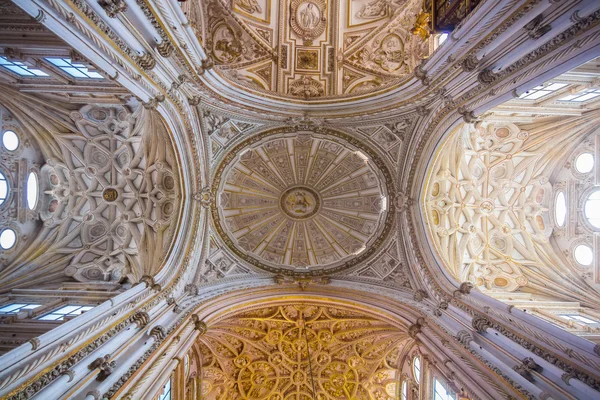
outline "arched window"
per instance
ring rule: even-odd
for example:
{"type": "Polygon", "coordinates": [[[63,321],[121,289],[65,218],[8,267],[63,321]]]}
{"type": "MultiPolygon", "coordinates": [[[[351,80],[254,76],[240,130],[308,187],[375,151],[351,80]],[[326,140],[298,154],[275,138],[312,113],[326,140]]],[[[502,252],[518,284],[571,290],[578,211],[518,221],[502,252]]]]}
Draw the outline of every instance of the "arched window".
{"type": "Polygon", "coordinates": [[[408,398],[408,385],[406,380],[405,379],[402,383],[401,390],[401,400],[407,400],[408,398]]]}
{"type": "Polygon", "coordinates": [[[14,151],[18,148],[19,144],[19,139],[17,135],[14,131],[10,130],[8,130],[2,133],[2,143],[5,148],[9,151],[14,151]]]}
{"type": "Polygon", "coordinates": [[[184,358],[184,376],[187,378],[189,371],[189,356],[187,353],[184,358]]]}
{"type": "Polygon", "coordinates": [[[420,383],[421,365],[420,359],[417,355],[413,360],[413,372],[414,378],[418,385],[420,383]]]}
{"type": "Polygon", "coordinates": [[[8,195],[8,184],[6,178],[2,172],[0,172],[0,205],[2,205],[6,199],[8,195]]]}
{"type": "Polygon", "coordinates": [[[11,248],[15,245],[16,241],[16,234],[14,230],[9,228],[2,230],[0,234],[0,247],[5,250],[7,250],[11,248]]]}

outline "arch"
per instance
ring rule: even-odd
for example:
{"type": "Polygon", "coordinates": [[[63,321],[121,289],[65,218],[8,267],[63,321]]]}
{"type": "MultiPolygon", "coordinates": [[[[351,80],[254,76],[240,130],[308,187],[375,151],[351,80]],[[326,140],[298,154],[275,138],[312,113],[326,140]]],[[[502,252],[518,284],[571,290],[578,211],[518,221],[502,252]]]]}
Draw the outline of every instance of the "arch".
{"type": "MultiPolygon", "coordinates": [[[[297,304],[318,307],[333,307],[360,314],[389,327],[386,333],[395,332],[405,345],[398,354],[397,372],[394,381],[394,396],[399,397],[402,379],[411,370],[412,358],[415,354],[419,354],[427,361],[422,368],[429,368],[430,363],[440,365],[445,376],[452,377],[454,385],[464,391],[482,398],[489,398],[490,393],[498,391],[509,393],[515,389],[501,379],[499,385],[497,379],[486,377],[492,372],[475,371],[482,367],[466,360],[468,351],[458,345],[449,333],[449,327],[440,326],[437,322],[424,318],[426,310],[406,296],[404,300],[393,299],[383,296],[375,296],[363,291],[338,287],[316,286],[308,291],[303,291],[293,287],[261,287],[244,289],[222,295],[206,301],[195,307],[189,303],[183,306],[192,310],[187,318],[188,322],[184,322],[179,329],[186,329],[185,325],[194,324],[203,326],[199,338],[194,342],[186,341],[187,345],[177,351],[182,355],[191,350],[194,355],[192,365],[196,362],[203,366],[202,356],[211,358],[211,373],[215,373],[213,356],[207,350],[210,346],[198,346],[198,343],[212,340],[216,337],[224,341],[239,324],[235,323],[235,318],[244,317],[249,324],[254,312],[297,304]]],[[[232,356],[229,364],[237,362],[246,365],[253,361],[243,358],[237,359],[242,353],[232,356]]],[[[308,333],[308,342],[312,343],[313,338],[319,336],[318,331],[316,335],[308,333]]],[[[235,335],[238,339],[247,337],[239,332],[235,335]]],[[[203,371],[201,367],[198,371],[199,376],[203,376],[203,371]]],[[[202,382],[195,382],[205,389],[202,382]]],[[[427,385],[421,381],[423,389],[427,385]]],[[[413,382],[413,390],[417,390],[413,382]]]]}

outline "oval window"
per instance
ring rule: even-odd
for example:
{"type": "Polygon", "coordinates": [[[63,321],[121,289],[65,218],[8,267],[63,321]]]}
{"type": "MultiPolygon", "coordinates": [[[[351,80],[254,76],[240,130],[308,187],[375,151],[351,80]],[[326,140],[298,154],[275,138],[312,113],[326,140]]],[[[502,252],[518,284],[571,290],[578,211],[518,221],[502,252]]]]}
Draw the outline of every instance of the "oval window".
{"type": "Polygon", "coordinates": [[[14,151],[18,148],[19,144],[19,139],[16,133],[10,130],[8,130],[3,133],[2,140],[3,144],[6,149],[10,151],[14,151]]]}
{"type": "Polygon", "coordinates": [[[593,170],[594,164],[594,156],[590,153],[582,153],[577,157],[575,162],[575,166],[578,172],[583,173],[588,173],[593,170]]]}
{"type": "Polygon", "coordinates": [[[38,199],[38,183],[37,176],[34,172],[30,172],[28,176],[27,183],[27,204],[29,209],[32,210],[36,207],[38,199]]]}
{"type": "Polygon", "coordinates": [[[13,247],[16,241],[16,234],[14,230],[10,229],[4,229],[0,234],[0,247],[5,250],[9,249],[13,247]]]}
{"type": "Polygon", "coordinates": [[[596,228],[600,228],[600,190],[599,190],[592,193],[585,202],[584,209],[585,216],[591,225],[596,228]]]}
{"type": "Polygon", "coordinates": [[[414,378],[418,384],[420,383],[420,379],[421,367],[420,359],[419,357],[415,357],[413,361],[413,372],[414,378]]]}
{"type": "Polygon", "coordinates": [[[566,202],[566,198],[564,192],[560,191],[557,195],[555,205],[555,219],[558,226],[564,226],[566,218],[567,211],[566,202]]]}
{"type": "Polygon", "coordinates": [[[593,260],[593,253],[592,248],[586,245],[580,245],[575,248],[574,253],[574,257],[577,262],[582,265],[587,266],[591,265],[591,264],[593,260]]]}
{"type": "Polygon", "coordinates": [[[8,195],[8,184],[5,176],[0,171],[0,205],[2,205],[7,197],[8,195]]]}

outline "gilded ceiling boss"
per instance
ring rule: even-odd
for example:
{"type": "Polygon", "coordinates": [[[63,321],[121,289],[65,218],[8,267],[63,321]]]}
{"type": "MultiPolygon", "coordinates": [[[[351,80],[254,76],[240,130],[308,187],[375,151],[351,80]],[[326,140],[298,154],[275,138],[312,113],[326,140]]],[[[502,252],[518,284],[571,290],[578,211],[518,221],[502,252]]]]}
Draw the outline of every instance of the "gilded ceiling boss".
{"type": "Polygon", "coordinates": [[[387,400],[600,399],[600,2],[592,0],[459,0],[448,2],[413,0],[0,0],[0,399],[169,400],[387,400]]]}

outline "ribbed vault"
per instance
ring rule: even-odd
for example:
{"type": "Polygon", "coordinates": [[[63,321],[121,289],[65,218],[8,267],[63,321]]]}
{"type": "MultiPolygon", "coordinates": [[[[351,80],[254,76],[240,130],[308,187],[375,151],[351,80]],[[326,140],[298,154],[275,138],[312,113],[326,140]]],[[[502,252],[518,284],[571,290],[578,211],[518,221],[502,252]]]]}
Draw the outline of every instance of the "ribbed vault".
{"type": "Polygon", "coordinates": [[[194,347],[203,398],[210,399],[288,399],[307,400],[316,398],[321,400],[346,399],[398,399],[400,372],[407,348],[412,342],[405,329],[376,315],[337,304],[297,300],[249,307],[212,323],[209,330],[194,347]]]}

